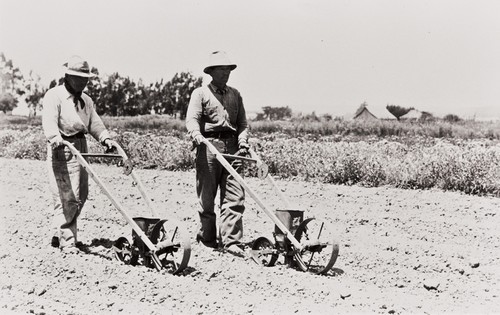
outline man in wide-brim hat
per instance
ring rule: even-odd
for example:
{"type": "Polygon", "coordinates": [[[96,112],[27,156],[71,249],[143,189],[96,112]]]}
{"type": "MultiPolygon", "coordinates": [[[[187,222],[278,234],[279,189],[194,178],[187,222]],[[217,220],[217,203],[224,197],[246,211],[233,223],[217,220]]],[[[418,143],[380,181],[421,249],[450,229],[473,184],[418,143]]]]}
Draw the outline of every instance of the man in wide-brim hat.
{"type": "Polygon", "coordinates": [[[229,59],[226,53],[221,51],[218,51],[211,54],[210,53],[209,60],[209,65],[204,68],[203,72],[210,75],[211,72],[214,68],[219,67],[227,67],[230,71],[234,70],[237,66],[237,65],[232,63],[229,59]]]}
{"type": "Polygon", "coordinates": [[[95,76],[93,75],[95,74],[91,73],[89,65],[87,61],[82,59],[81,57],[74,55],[76,56],[71,56],[67,62],[63,64],[63,65],[65,69],[65,74],[81,77],[88,78],[95,76]]]}
{"type": "Polygon", "coordinates": [[[88,62],[78,56],[73,56],[64,64],[65,70],[64,84],[54,87],[47,91],[43,99],[43,109],[42,122],[44,133],[47,139],[47,155],[49,179],[49,184],[53,199],[54,218],[53,222],[55,231],[51,242],[53,247],[58,247],[65,252],[78,252],[77,246],[77,220],[87,199],[88,193],[88,174],[78,162],[76,158],[64,144],[63,140],[70,142],[76,149],[83,153],[88,151],[85,134],[89,134],[106,147],[111,148],[115,146],[116,142],[112,141],[109,133],[95,110],[95,106],[91,98],[83,91],[92,75],[88,62]]]}
{"type": "MultiPolygon", "coordinates": [[[[227,85],[231,71],[237,68],[236,64],[232,63],[224,51],[217,51],[210,54],[208,65],[202,70],[213,78],[209,85],[195,89],[192,93],[186,116],[186,124],[188,133],[197,147],[196,160],[196,189],[200,204],[199,212],[200,228],[197,234],[197,240],[206,246],[215,248],[220,246],[236,254],[243,254],[241,247],[241,239],[243,235],[243,225],[242,216],[245,208],[244,204],[245,194],[242,187],[216,159],[215,155],[210,152],[202,143],[206,138],[223,153],[234,154],[238,152],[243,153],[248,150],[248,125],[241,95],[236,89],[227,85]],[[215,199],[219,188],[220,195],[220,225],[218,231],[216,225],[216,215],[214,211],[215,199]]],[[[241,161],[235,161],[232,165],[237,171],[241,171],[241,161]]]]}

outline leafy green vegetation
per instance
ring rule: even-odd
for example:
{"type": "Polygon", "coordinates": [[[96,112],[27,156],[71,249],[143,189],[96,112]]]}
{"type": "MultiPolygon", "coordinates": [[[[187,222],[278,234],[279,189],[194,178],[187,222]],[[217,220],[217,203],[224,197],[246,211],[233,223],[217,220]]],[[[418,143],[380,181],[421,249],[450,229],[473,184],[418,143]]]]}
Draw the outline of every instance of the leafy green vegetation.
{"type": "MultiPolygon", "coordinates": [[[[422,124],[379,121],[375,122],[339,121],[301,123],[260,121],[251,123],[251,143],[268,166],[271,176],[332,184],[359,185],[371,187],[386,185],[407,189],[423,189],[436,188],[446,190],[461,191],[468,194],[500,196],[500,127],[498,123],[464,122],[455,124],[440,122],[422,124]]],[[[186,136],[184,122],[167,117],[151,115],[139,117],[103,117],[114,138],[119,142],[131,158],[135,167],[184,171],[193,168],[194,154],[190,140],[186,136]]],[[[46,156],[46,143],[39,119],[3,116],[0,120],[0,157],[44,160],[46,156]]],[[[104,148],[88,136],[90,151],[101,152],[104,148]]],[[[255,169],[247,167],[247,176],[255,176],[255,169]]],[[[95,162],[105,162],[102,158],[95,162]]]]}

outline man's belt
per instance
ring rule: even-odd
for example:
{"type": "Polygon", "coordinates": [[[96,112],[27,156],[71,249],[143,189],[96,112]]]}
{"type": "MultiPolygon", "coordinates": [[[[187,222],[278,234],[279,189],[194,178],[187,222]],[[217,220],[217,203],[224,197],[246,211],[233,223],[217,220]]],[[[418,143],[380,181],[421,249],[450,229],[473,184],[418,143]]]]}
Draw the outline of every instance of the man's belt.
{"type": "Polygon", "coordinates": [[[201,134],[206,138],[227,139],[236,137],[236,133],[232,131],[223,131],[219,132],[206,132],[201,134]]]}
{"type": "Polygon", "coordinates": [[[66,136],[62,134],[61,135],[61,136],[64,140],[77,139],[85,138],[85,134],[84,132],[80,132],[76,134],[71,136],[66,136]]]}

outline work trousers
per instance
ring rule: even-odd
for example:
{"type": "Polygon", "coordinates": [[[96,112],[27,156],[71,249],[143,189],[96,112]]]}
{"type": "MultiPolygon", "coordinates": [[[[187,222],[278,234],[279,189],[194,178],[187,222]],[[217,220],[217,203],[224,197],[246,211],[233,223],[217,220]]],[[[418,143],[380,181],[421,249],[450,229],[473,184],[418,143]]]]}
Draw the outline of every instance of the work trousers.
{"type": "MultiPolygon", "coordinates": [[[[84,168],[79,164],[76,158],[66,146],[62,146],[53,150],[49,144],[47,150],[47,163],[49,178],[49,183],[53,204],[53,227],[55,235],[59,237],[60,247],[73,246],[77,241],[77,220],[86,201],[88,196],[88,174],[84,168]]],[[[76,149],[83,153],[88,152],[87,143],[85,137],[79,138],[70,138],[66,140],[74,145],[76,149]]]]}
{"type": "MultiPolygon", "coordinates": [[[[217,160],[215,155],[208,150],[206,146],[202,144],[197,147],[196,164],[196,184],[197,194],[201,206],[199,210],[200,228],[197,238],[210,246],[214,246],[219,238],[219,244],[226,247],[239,242],[243,235],[243,225],[242,216],[245,208],[244,206],[245,194],[243,188],[237,181],[217,160]],[[217,234],[215,207],[215,200],[218,189],[220,198],[220,214],[219,233],[217,234]]],[[[208,139],[221,153],[234,154],[238,151],[237,137],[227,139],[208,139]]],[[[240,160],[231,161],[233,167],[237,172],[241,172],[242,168],[242,164],[240,160]]]]}

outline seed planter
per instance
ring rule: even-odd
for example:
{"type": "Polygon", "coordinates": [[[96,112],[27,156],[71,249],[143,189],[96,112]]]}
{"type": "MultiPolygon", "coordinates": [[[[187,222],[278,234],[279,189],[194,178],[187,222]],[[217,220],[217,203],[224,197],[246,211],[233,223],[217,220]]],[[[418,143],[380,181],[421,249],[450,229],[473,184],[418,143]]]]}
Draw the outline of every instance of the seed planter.
{"type": "Polygon", "coordinates": [[[254,261],[265,266],[274,266],[281,255],[287,265],[301,269],[299,270],[320,274],[325,274],[332,268],[338,258],[339,247],[334,235],[326,224],[312,218],[303,219],[303,210],[290,209],[290,204],[269,174],[268,169],[255,152],[251,148],[249,151],[251,158],[222,154],[210,141],[205,139],[204,143],[222,165],[239,183],[269,217],[275,225],[272,239],[265,236],[259,237],[250,244],[249,255],[254,261]],[[228,161],[228,159],[239,159],[256,163],[259,178],[267,180],[281,199],[285,208],[272,211],[263,203],[259,197],[237,172],[228,161]]]}
{"type": "Polygon", "coordinates": [[[103,153],[81,153],[69,142],[63,141],[80,164],[88,173],[132,228],[132,243],[125,237],[120,237],[114,243],[113,248],[115,257],[126,264],[135,265],[141,264],[159,270],[166,270],[170,273],[177,274],[187,267],[191,251],[189,238],[185,228],[180,221],[173,219],[160,219],[150,199],[147,195],[143,185],[133,168],[131,163],[123,149],[117,143],[113,142],[118,154],[109,152],[103,153]],[[99,177],[87,161],[88,157],[109,158],[121,159],[124,169],[124,174],[131,176],[142,196],[153,217],[131,217],[99,177]]]}

